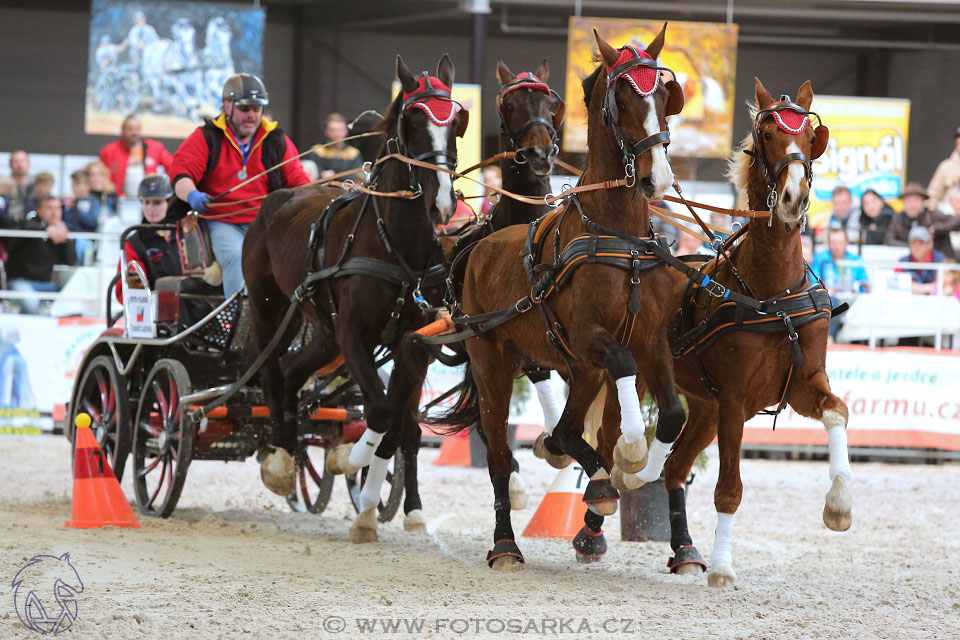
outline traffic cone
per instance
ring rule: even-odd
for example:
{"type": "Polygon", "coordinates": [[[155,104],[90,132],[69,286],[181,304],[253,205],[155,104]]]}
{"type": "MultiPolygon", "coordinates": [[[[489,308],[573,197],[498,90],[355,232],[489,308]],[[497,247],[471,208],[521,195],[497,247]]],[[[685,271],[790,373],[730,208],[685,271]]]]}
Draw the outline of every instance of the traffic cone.
{"type": "Polygon", "coordinates": [[[575,463],[560,470],[539,507],[522,534],[523,537],[573,539],[582,528],[587,507],[583,500],[583,495],[590,479],[581,466],[575,463]]]}
{"type": "Polygon", "coordinates": [[[72,519],[65,523],[65,527],[80,528],[100,528],[107,526],[141,528],[139,523],[124,495],[122,489],[89,427],[91,422],[90,416],[84,413],[79,413],[76,418],[75,443],[75,454],[72,519]]]}
{"type": "Polygon", "coordinates": [[[445,437],[441,445],[439,454],[433,464],[437,465],[460,466],[471,467],[469,436],[467,431],[463,431],[459,433],[445,437]]]}

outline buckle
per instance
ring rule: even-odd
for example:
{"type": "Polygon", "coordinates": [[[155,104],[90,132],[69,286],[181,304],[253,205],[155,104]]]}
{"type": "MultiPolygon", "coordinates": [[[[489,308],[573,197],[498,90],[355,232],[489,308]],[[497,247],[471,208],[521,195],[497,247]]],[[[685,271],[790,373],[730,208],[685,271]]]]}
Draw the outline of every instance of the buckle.
{"type": "Polygon", "coordinates": [[[722,298],[726,296],[728,290],[724,286],[717,281],[712,279],[702,285],[705,290],[711,295],[718,298],[722,298]]]}
{"type": "Polygon", "coordinates": [[[527,296],[518,301],[515,305],[515,309],[521,314],[525,313],[533,308],[533,303],[529,296],[527,296]]]}

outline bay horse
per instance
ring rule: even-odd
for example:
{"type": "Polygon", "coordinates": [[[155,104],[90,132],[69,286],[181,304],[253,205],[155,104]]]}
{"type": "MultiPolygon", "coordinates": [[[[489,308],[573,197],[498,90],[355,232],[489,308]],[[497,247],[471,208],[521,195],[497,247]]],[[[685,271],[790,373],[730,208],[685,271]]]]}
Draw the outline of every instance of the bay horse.
{"type": "Polygon", "coordinates": [[[583,83],[588,113],[588,153],[582,183],[586,186],[557,211],[529,228],[513,226],[494,233],[477,244],[468,262],[459,321],[476,328],[483,336],[465,340],[470,359],[459,401],[451,412],[434,420],[457,431],[479,421],[488,444],[488,466],[495,497],[494,545],[486,558],[491,569],[506,569],[524,561],[511,526],[509,484],[512,456],[507,443],[507,421],[513,380],[526,359],[569,373],[569,394],[559,422],[545,445],[554,455],[571,455],[591,478],[583,499],[588,507],[584,527],[573,542],[579,559],[598,559],[607,549],[601,527],[604,517],[615,512],[619,495],[609,482],[608,464],[582,437],[584,417],[608,373],[616,381],[633,462],[647,457],[635,380],[639,365],[661,408],[657,434],[672,442],[682,427],[685,413],[676,394],[666,330],[669,313],[662,300],[672,281],[654,252],[663,249],[651,236],[647,200],[660,198],[674,180],[663,144],[669,141],[665,117],[679,113],[683,103],[682,88],[673,80],[663,82],[656,60],[664,44],[666,25],[643,52],[631,45],[615,50],[595,32],[602,63],[583,83]]]}
{"type": "MultiPolygon", "coordinates": [[[[379,377],[373,354],[378,345],[394,348],[403,334],[424,324],[424,316],[415,299],[436,271],[427,271],[438,259],[434,226],[449,221],[455,206],[450,175],[389,158],[375,165],[365,193],[357,188],[345,195],[341,189],[311,185],[273,192],[265,200],[243,243],[243,272],[249,292],[251,331],[255,347],[262,351],[280,327],[289,300],[296,299],[300,314],[315,328],[309,350],[314,360],[281,370],[279,360],[297,331],[288,331],[261,369],[261,381],[274,425],[268,450],[262,450],[261,474],[267,487],[282,496],[294,489],[295,471],[290,453],[297,445],[297,393],[310,374],[341,356],[363,396],[367,428],[348,458],[354,470],[369,465],[368,484],[379,489],[390,459],[374,455],[383,436],[400,416],[413,388],[420,389],[426,364],[420,377],[392,376],[387,389],[379,377]]],[[[446,54],[439,59],[436,76],[414,76],[399,55],[396,67],[402,90],[389,107],[381,125],[384,137],[380,158],[397,153],[451,168],[456,165],[456,137],[464,135],[470,114],[449,97],[456,69],[446,54]]],[[[380,498],[363,490],[360,502],[376,505],[380,498]]],[[[395,365],[407,367],[398,351],[395,365]]]]}
{"type": "MultiPolygon", "coordinates": [[[[826,350],[831,304],[824,286],[811,280],[801,250],[800,236],[810,194],[811,162],[824,152],[829,133],[825,126],[813,126],[810,109],[813,94],[809,80],[800,87],[795,104],[786,95],[775,101],[759,79],[755,79],[754,127],[731,157],[729,175],[739,193],[746,193],[751,210],[770,210],[769,223],[751,220],[741,242],[725,256],[719,257],[700,268],[721,286],[712,292],[690,286],[684,278],[675,277],[673,303],[680,312],[672,333],[677,380],[688,402],[689,419],[662,471],[670,503],[671,545],[675,553],[668,564],[675,573],[696,573],[706,569],[687,530],[684,486],[697,455],[717,436],[721,469],[714,495],[718,519],[707,582],[712,587],[733,587],[735,579],[731,550],[733,518],[743,496],[739,465],[744,422],[774,404],[779,412],[788,404],[800,415],[820,420],[828,432],[831,487],[826,497],[823,519],[828,528],[842,532],[851,526],[850,468],[845,431],[849,413],[844,401],[832,393],[825,369],[826,350]],[[762,303],[755,308],[722,297],[724,291],[736,292],[762,303]]],[[[614,484],[629,490],[644,483],[637,476],[614,466],[614,484]]],[[[615,402],[606,402],[603,429],[617,429],[615,402]]]]}

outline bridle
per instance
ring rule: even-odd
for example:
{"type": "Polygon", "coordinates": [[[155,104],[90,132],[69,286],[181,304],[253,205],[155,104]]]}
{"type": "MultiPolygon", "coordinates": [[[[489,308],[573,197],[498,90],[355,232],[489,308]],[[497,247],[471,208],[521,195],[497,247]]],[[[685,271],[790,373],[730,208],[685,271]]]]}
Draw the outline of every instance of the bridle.
{"type": "MultiPolygon", "coordinates": [[[[801,162],[804,167],[808,191],[812,184],[812,171],[811,162],[823,154],[830,131],[822,124],[819,114],[805,109],[793,102],[789,96],[784,94],[779,100],[757,111],[752,130],[754,150],[744,149],[745,153],[753,158],[751,165],[758,162],[768,189],[766,203],[769,211],[768,226],[772,225],[773,215],[779,199],[776,182],[784,169],[793,162],[801,162]],[[817,126],[814,130],[815,135],[810,158],[800,152],[786,154],[771,168],[767,160],[760,129],[763,122],[767,117],[774,117],[780,128],[794,135],[801,135],[810,123],[811,115],[817,118],[817,126]],[[797,127],[790,127],[777,112],[789,111],[804,117],[797,127]]],[[[809,196],[804,203],[804,215],[809,207],[809,196]]]]}
{"type": "Polygon", "coordinates": [[[551,138],[552,147],[547,157],[548,161],[552,161],[559,154],[558,137],[557,129],[561,126],[564,118],[565,104],[556,91],[552,89],[531,72],[525,72],[519,74],[512,80],[501,87],[497,100],[498,112],[503,132],[507,141],[508,150],[515,151],[514,162],[521,165],[527,163],[526,152],[527,147],[523,147],[520,142],[530,129],[538,125],[545,127],[551,138]],[[506,94],[521,88],[539,91],[556,98],[559,104],[551,121],[541,117],[536,117],[528,119],[519,130],[515,132],[511,130],[503,111],[503,100],[506,94]]]}
{"type": "MultiPolygon", "coordinates": [[[[616,83],[630,72],[642,66],[659,72],[667,71],[675,78],[669,82],[676,84],[675,75],[671,69],[658,65],[655,59],[642,57],[634,47],[628,45],[618,50],[631,52],[634,57],[612,68],[607,67],[607,79],[602,116],[604,124],[610,126],[618,146],[623,154],[625,177],[629,181],[628,188],[635,184],[635,161],[637,157],[658,145],[668,146],[670,142],[669,127],[665,130],[652,134],[639,141],[628,141],[623,134],[619,124],[619,112],[616,104],[615,91],[616,83]]],[[[658,75],[654,89],[660,81],[658,75]]]]}

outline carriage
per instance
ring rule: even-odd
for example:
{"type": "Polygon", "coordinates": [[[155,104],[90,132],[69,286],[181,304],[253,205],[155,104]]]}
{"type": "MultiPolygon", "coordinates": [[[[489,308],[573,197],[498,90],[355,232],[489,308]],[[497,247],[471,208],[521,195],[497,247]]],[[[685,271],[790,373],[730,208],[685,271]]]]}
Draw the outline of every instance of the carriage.
{"type": "MultiPolygon", "coordinates": [[[[133,261],[125,263],[125,274],[141,286],[134,287],[118,272],[107,291],[107,328],[85,352],[67,410],[65,433],[72,442],[76,415],[83,411],[91,416],[91,428],[119,480],[132,453],[135,500],[144,516],[169,517],[179,501],[190,464],[197,460],[241,461],[255,454],[270,438],[271,422],[258,385],[245,383],[253,372],[244,297],[239,293],[225,298],[220,288],[209,285],[199,276],[212,254],[204,225],[189,217],[173,225],[150,225],[153,230],[165,230],[176,235],[184,275],[158,278],[152,290],[140,265],[133,261]],[[116,286],[122,287],[122,308],[114,314],[113,293],[116,286]]],[[[319,371],[302,393],[296,454],[297,490],[286,498],[292,509],[320,514],[329,502],[336,477],[325,469],[325,451],[339,444],[357,441],[365,426],[359,393],[340,363],[319,371]]],[[[379,508],[379,520],[386,523],[396,514],[403,493],[402,470],[399,454],[388,476],[379,508]]],[[[346,477],[347,488],[356,508],[366,469],[346,477]]],[[[127,239],[146,225],[134,225],[121,234],[121,256],[127,239]]],[[[310,335],[303,330],[289,349],[300,348],[310,335]]]]}

